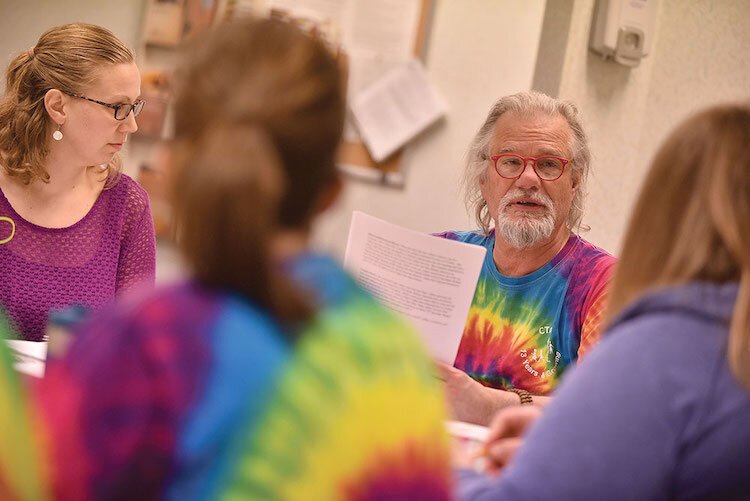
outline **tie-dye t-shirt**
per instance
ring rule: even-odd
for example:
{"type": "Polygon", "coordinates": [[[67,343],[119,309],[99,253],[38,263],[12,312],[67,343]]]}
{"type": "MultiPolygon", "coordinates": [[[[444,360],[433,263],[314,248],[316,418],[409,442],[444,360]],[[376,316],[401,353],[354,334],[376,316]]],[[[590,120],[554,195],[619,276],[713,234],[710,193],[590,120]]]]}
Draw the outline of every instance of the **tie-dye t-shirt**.
{"type": "Polygon", "coordinates": [[[493,259],[494,230],[487,236],[480,232],[448,231],[436,236],[483,246],[487,252],[456,359],[455,365],[486,386],[500,389],[520,388],[537,395],[547,395],[554,389],[566,368],[598,339],[602,327],[605,292],[615,264],[615,257],[573,234],[559,253],[547,264],[530,274],[519,277],[504,276],[498,271],[493,259]]]}
{"type": "Polygon", "coordinates": [[[42,441],[36,432],[26,393],[18,373],[13,368],[10,350],[5,346],[10,330],[4,318],[0,313],[0,500],[36,500],[43,501],[50,498],[49,483],[44,469],[42,441]]]}
{"type": "Polygon", "coordinates": [[[306,255],[289,264],[291,275],[316,298],[318,309],[312,321],[293,336],[287,335],[260,310],[241,299],[189,283],[154,292],[147,299],[124,305],[94,321],[80,333],[66,358],[50,367],[39,395],[54,448],[56,491],[61,499],[124,498],[151,499],[448,499],[451,487],[442,395],[421,345],[409,328],[373,300],[327,257],[306,255]]]}

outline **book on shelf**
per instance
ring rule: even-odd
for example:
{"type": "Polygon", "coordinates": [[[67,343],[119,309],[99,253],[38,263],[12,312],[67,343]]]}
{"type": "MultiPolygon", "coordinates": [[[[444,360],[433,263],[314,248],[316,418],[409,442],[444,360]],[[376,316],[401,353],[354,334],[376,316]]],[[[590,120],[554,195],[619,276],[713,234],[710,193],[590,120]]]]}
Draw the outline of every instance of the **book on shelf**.
{"type": "Polygon", "coordinates": [[[141,90],[141,98],[145,103],[143,108],[137,119],[138,127],[134,137],[152,139],[161,139],[163,135],[163,131],[169,106],[170,90],[170,77],[168,72],[160,70],[145,71],[142,77],[141,90]]]}
{"type": "Polygon", "coordinates": [[[148,0],[143,35],[144,41],[147,45],[171,48],[177,47],[194,36],[209,29],[214,23],[219,0],[148,0]]]}

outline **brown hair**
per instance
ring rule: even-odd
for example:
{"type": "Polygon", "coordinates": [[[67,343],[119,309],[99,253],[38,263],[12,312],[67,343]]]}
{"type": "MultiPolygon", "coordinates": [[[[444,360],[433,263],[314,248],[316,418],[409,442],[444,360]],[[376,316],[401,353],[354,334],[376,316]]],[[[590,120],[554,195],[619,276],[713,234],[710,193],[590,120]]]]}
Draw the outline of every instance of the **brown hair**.
{"type": "MultiPolygon", "coordinates": [[[[46,92],[54,88],[69,94],[80,93],[83,88],[92,83],[103,64],[134,63],[134,53],[107,29],[91,24],[75,23],[55,27],[45,32],[34,47],[16,56],[6,70],[6,92],[0,101],[0,151],[3,155],[2,163],[8,175],[19,179],[26,185],[37,179],[47,182],[50,174],[44,169],[44,161],[48,153],[48,144],[53,125],[46,112],[44,100],[46,92]]],[[[107,167],[108,178],[115,178],[120,171],[121,165],[119,156],[115,155],[107,167]]]]}
{"type": "Polygon", "coordinates": [[[279,229],[306,230],[321,196],[336,180],[334,157],[343,127],[344,101],[338,64],[323,43],[282,21],[245,19],[224,24],[191,47],[185,64],[180,68],[174,106],[175,134],[173,145],[174,192],[177,237],[190,266],[202,282],[239,291],[264,306],[283,319],[296,319],[310,313],[301,297],[279,276],[273,278],[269,247],[273,232],[279,229]]]}
{"type": "Polygon", "coordinates": [[[739,281],[739,291],[731,321],[728,356],[732,371],[745,386],[750,388],[750,106],[727,105],[709,109],[689,119],[672,133],[655,157],[632,216],[609,298],[609,319],[616,317],[627,304],[648,290],[695,281],[724,282],[739,281]]]}

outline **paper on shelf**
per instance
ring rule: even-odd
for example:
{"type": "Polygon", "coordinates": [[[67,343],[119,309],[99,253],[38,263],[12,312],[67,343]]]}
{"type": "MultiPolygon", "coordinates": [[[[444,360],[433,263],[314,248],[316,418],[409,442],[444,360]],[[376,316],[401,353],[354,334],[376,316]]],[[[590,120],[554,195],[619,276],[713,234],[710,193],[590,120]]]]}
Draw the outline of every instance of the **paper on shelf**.
{"type": "Polygon", "coordinates": [[[378,162],[384,160],[445,114],[446,107],[427,77],[419,60],[414,59],[390,70],[383,76],[355,95],[350,106],[358,130],[373,159],[378,162]]]}
{"type": "Polygon", "coordinates": [[[455,359],[486,252],[483,247],[440,238],[407,229],[355,210],[353,214],[345,255],[345,267],[351,272],[361,285],[388,307],[406,318],[413,324],[430,353],[435,359],[452,364],[455,359]]]}

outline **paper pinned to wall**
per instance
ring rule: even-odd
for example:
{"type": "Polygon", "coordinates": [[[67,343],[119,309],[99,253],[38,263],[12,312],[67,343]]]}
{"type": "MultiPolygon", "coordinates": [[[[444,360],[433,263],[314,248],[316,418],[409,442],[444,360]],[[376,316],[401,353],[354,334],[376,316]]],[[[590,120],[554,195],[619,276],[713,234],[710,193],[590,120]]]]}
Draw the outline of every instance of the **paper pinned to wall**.
{"type": "Polygon", "coordinates": [[[383,161],[425,129],[445,115],[446,106],[427,76],[420,62],[415,59],[394,68],[357,94],[352,101],[350,107],[358,129],[371,156],[377,162],[383,161]]]}
{"type": "MultiPolygon", "coordinates": [[[[217,19],[225,19],[250,14],[286,19],[322,37],[336,52],[346,79],[348,102],[388,72],[415,57],[422,57],[426,43],[429,23],[434,0],[219,0],[217,19]]],[[[395,152],[382,162],[374,160],[361,136],[350,111],[346,117],[342,144],[336,157],[339,169],[355,178],[393,187],[403,187],[405,177],[402,170],[399,152],[395,152]]]]}

